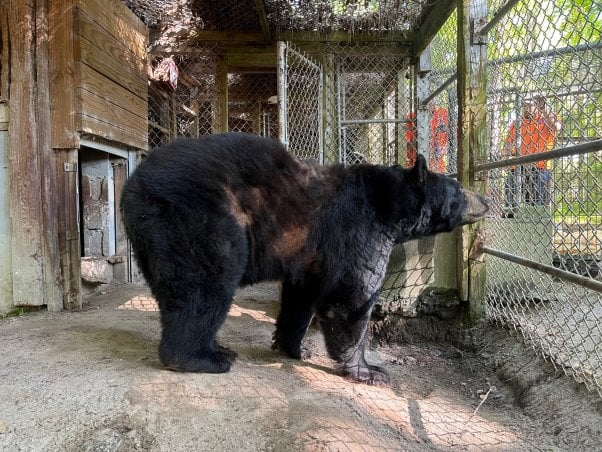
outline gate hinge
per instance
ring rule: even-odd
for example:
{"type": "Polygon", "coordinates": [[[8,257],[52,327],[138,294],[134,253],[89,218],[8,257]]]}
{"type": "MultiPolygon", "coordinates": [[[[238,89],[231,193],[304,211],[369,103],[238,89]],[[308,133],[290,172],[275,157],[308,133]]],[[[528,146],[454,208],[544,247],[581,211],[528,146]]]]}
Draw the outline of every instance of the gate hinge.
{"type": "Polygon", "coordinates": [[[77,163],[65,162],[64,165],[64,171],[67,172],[76,172],[77,170],[77,163]]]}

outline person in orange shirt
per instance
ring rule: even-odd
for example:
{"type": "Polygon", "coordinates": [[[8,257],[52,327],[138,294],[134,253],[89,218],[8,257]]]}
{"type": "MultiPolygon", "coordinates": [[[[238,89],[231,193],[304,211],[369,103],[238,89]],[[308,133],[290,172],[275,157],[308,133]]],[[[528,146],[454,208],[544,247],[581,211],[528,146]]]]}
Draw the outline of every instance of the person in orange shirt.
{"type": "MultiPolygon", "coordinates": [[[[556,116],[549,107],[544,96],[538,96],[532,101],[525,101],[523,104],[521,117],[511,123],[501,154],[506,157],[524,156],[551,150],[554,146],[557,134],[560,129],[560,124],[556,116]]],[[[505,186],[505,207],[511,209],[518,207],[519,185],[522,185],[522,192],[525,202],[529,205],[546,206],[549,202],[549,188],[551,177],[546,161],[539,161],[534,163],[510,169],[505,186]],[[522,184],[519,184],[519,176],[522,176],[522,184]]]]}
{"type": "MultiPolygon", "coordinates": [[[[448,131],[449,125],[447,108],[436,107],[431,117],[430,124],[430,150],[429,166],[432,171],[440,173],[447,173],[447,168],[445,158],[448,148],[448,131]]],[[[417,135],[416,112],[411,112],[406,117],[406,130],[405,135],[407,144],[406,167],[413,167],[415,163],[417,154],[416,143],[417,135]]]]}

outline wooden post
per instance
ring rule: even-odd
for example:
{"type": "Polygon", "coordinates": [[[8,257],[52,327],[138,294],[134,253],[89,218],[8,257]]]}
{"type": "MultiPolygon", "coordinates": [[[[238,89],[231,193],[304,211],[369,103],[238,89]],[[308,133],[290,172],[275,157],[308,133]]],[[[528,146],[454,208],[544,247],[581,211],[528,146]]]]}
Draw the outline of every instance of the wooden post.
{"type": "Polygon", "coordinates": [[[228,121],[228,67],[224,57],[217,63],[217,101],[216,116],[214,126],[214,132],[228,132],[229,128],[228,121]]]}
{"type": "Polygon", "coordinates": [[[10,215],[10,202],[8,156],[8,129],[9,117],[8,92],[9,70],[8,3],[0,0],[0,313],[8,312],[13,307],[12,286],[11,228],[10,215]]]}
{"type": "MultiPolygon", "coordinates": [[[[486,3],[474,0],[461,0],[458,4],[458,153],[458,178],[464,187],[483,194],[486,190],[486,180],[476,180],[473,169],[476,162],[484,160],[488,153],[487,145],[486,122],[487,111],[486,102],[486,41],[474,33],[475,22],[477,26],[487,15],[486,3]]],[[[476,239],[480,223],[462,228],[459,232],[457,272],[458,290],[461,299],[469,301],[471,322],[476,322],[484,317],[485,283],[485,263],[470,261],[470,251],[476,239]]]]}
{"type": "Polygon", "coordinates": [[[74,62],[75,49],[73,0],[48,0],[49,48],[49,70],[51,109],[51,133],[50,140],[53,150],[55,163],[53,167],[55,186],[55,214],[58,219],[58,244],[63,292],[63,308],[68,309],[81,309],[81,256],[79,226],[78,157],[79,141],[75,118],[76,104],[74,88],[78,69],[74,62]]]}
{"type": "Polygon", "coordinates": [[[62,280],[60,261],[58,219],[56,213],[56,158],[55,153],[51,146],[51,130],[52,126],[50,110],[49,48],[48,11],[48,0],[36,0],[36,66],[37,88],[37,117],[38,153],[41,164],[42,191],[41,189],[43,224],[43,251],[44,283],[46,303],[49,311],[59,311],[63,309],[62,280]]]}
{"type": "MultiPolygon", "coordinates": [[[[409,68],[400,71],[397,77],[397,81],[395,107],[395,117],[400,119],[408,117],[409,112],[407,84],[406,74],[408,74],[409,68]]],[[[406,129],[406,122],[402,122],[395,124],[396,135],[395,140],[395,154],[394,158],[396,163],[405,167],[407,152],[406,129]]]]}
{"type": "Polygon", "coordinates": [[[322,111],[323,113],[322,123],[323,133],[323,163],[337,163],[339,160],[339,152],[337,124],[337,95],[336,70],[333,54],[324,54],[321,59],[323,70],[322,111]]]}
{"type": "Polygon", "coordinates": [[[8,134],[9,138],[9,164],[10,170],[9,189],[11,194],[10,209],[12,228],[11,244],[12,252],[13,300],[15,305],[41,305],[46,304],[44,285],[43,207],[41,196],[41,176],[40,159],[38,153],[37,120],[36,115],[37,107],[35,48],[35,20],[36,12],[31,2],[24,2],[20,0],[9,0],[8,14],[10,49],[10,79],[9,98],[10,118],[8,134]]]}

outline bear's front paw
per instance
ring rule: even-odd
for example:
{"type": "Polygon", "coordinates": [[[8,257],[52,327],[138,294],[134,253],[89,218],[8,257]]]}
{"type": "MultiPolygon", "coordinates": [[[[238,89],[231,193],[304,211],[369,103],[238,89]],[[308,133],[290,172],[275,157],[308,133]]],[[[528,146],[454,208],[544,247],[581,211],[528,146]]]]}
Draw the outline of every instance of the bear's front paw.
{"type": "Polygon", "coordinates": [[[276,338],[272,344],[272,350],[277,351],[283,353],[289,357],[294,359],[301,360],[306,360],[311,358],[311,352],[306,348],[301,346],[293,347],[287,346],[277,339],[276,338]]]}
{"type": "Polygon", "coordinates": [[[372,385],[386,385],[390,384],[390,378],[387,371],[383,368],[378,366],[365,364],[367,365],[363,365],[347,366],[341,369],[341,374],[355,381],[372,385]]]}

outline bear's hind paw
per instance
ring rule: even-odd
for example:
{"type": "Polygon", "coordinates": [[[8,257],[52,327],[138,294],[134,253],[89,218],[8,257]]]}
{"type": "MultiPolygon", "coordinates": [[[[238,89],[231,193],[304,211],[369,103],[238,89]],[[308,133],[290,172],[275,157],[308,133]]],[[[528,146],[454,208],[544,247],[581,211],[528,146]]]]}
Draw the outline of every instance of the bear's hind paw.
{"type": "Polygon", "coordinates": [[[354,381],[371,385],[386,386],[390,384],[390,378],[387,371],[382,367],[371,365],[361,366],[363,365],[352,366],[344,367],[341,371],[342,375],[351,379],[354,381]]]}
{"type": "Polygon", "coordinates": [[[163,360],[163,368],[167,370],[183,372],[214,373],[225,373],[229,371],[236,356],[236,352],[220,346],[217,350],[204,356],[191,358],[184,360],[171,361],[169,360],[163,360]]]}
{"type": "Polygon", "coordinates": [[[216,348],[216,352],[221,354],[232,363],[238,356],[238,353],[235,351],[226,347],[225,347],[218,345],[216,348]]]}

